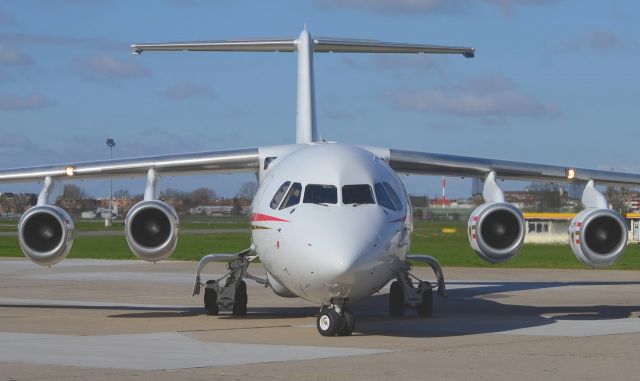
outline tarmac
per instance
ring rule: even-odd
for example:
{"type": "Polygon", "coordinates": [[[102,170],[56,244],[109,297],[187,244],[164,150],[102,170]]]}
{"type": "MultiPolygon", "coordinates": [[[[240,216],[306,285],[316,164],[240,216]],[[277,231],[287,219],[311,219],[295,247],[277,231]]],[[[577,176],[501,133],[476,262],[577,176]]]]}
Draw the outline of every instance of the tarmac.
{"type": "MultiPolygon", "coordinates": [[[[201,297],[191,297],[196,263],[171,261],[154,264],[138,261],[81,260],[67,259],[52,268],[43,268],[21,259],[0,258],[0,380],[63,380],[74,379],[117,380],[173,380],[177,379],[238,380],[252,379],[271,380],[507,380],[551,379],[574,380],[637,380],[640,367],[640,272],[629,271],[445,268],[449,298],[435,297],[434,317],[418,318],[413,310],[401,318],[388,317],[387,289],[351,306],[357,318],[356,329],[351,337],[321,337],[316,329],[317,306],[296,298],[281,298],[260,284],[248,281],[249,312],[247,317],[205,316],[201,297]]],[[[204,278],[214,278],[226,272],[223,264],[211,264],[204,278]]],[[[426,279],[434,279],[428,268],[417,268],[413,273],[426,279]]],[[[259,264],[250,266],[250,273],[260,276],[264,271],[259,264]]]]}

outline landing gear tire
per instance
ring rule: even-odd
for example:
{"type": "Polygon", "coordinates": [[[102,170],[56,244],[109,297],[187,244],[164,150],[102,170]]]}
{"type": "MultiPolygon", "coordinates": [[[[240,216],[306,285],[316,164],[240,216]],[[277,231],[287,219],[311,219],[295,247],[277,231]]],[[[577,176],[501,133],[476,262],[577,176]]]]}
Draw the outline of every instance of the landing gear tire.
{"type": "Polygon", "coordinates": [[[417,308],[418,316],[423,317],[431,317],[433,313],[433,293],[431,287],[427,282],[426,287],[422,293],[421,297],[422,301],[421,305],[417,308]]]}
{"type": "Polygon", "coordinates": [[[344,308],[342,312],[341,320],[342,326],[337,332],[337,336],[351,336],[355,328],[355,317],[351,311],[345,308],[344,308]]]}
{"type": "Polygon", "coordinates": [[[401,282],[397,281],[391,282],[389,297],[389,312],[391,316],[395,317],[399,317],[404,316],[404,294],[401,282]]]}
{"type": "Polygon", "coordinates": [[[235,295],[235,299],[232,311],[232,316],[245,316],[247,313],[247,305],[248,301],[246,281],[240,281],[237,289],[235,295]]]}
{"type": "MultiPolygon", "coordinates": [[[[207,315],[219,315],[219,309],[217,301],[217,294],[215,290],[210,288],[205,288],[204,295],[204,307],[207,315]]],[[[207,284],[211,284],[213,282],[208,280],[207,284]]]]}
{"type": "Polygon", "coordinates": [[[341,318],[335,310],[331,308],[323,308],[320,312],[317,319],[317,328],[319,333],[323,336],[335,336],[341,326],[342,322],[341,318]]]}

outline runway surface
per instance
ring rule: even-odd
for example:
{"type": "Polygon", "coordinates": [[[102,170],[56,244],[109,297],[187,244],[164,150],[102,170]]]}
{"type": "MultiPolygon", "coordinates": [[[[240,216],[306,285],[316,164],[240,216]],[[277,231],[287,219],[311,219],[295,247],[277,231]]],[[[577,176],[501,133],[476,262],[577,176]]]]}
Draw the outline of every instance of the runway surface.
{"type": "MultiPolygon", "coordinates": [[[[65,379],[207,379],[366,380],[401,379],[514,379],[637,380],[640,362],[640,272],[626,271],[487,269],[445,269],[450,298],[436,298],[434,317],[419,319],[412,310],[403,318],[388,318],[386,290],[352,306],[357,319],[356,331],[352,337],[322,338],[315,329],[317,306],[301,300],[281,298],[259,284],[248,282],[249,316],[241,318],[204,316],[200,297],[191,297],[195,267],[193,262],[166,262],[155,264],[136,261],[66,260],[52,268],[42,268],[24,260],[0,259],[0,380],[65,379]]],[[[224,265],[212,264],[205,276],[213,278],[224,273],[224,265]]],[[[413,273],[433,280],[430,270],[421,268],[413,273]]],[[[250,272],[257,276],[264,272],[260,265],[251,265],[250,272]]]]}

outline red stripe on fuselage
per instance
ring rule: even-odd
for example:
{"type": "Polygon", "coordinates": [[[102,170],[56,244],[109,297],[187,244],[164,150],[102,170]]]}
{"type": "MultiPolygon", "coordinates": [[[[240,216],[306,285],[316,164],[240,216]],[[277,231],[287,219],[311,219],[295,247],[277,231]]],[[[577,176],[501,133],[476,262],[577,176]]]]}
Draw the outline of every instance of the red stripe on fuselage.
{"type": "Polygon", "coordinates": [[[284,222],[290,222],[287,220],[283,219],[272,216],[267,215],[258,213],[253,213],[251,216],[251,220],[252,222],[261,221],[284,222]]]}

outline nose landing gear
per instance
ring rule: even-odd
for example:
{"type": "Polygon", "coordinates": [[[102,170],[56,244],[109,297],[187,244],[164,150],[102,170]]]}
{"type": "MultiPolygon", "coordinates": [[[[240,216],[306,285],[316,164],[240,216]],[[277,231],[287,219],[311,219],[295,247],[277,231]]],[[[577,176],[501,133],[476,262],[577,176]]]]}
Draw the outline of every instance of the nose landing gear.
{"type": "Polygon", "coordinates": [[[334,300],[331,305],[322,307],[317,318],[317,328],[319,333],[323,336],[349,336],[352,334],[355,327],[355,317],[351,311],[344,306],[344,300],[337,304],[334,300]]]}
{"type": "Polygon", "coordinates": [[[247,278],[268,286],[268,280],[253,276],[247,273],[247,269],[252,258],[249,255],[252,249],[248,249],[242,252],[234,254],[211,254],[204,257],[199,261],[193,295],[199,294],[201,286],[205,286],[204,299],[204,307],[208,315],[218,315],[220,311],[231,311],[233,316],[245,316],[247,313],[247,289],[246,282],[242,279],[247,278]],[[200,275],[206,265],[211,262],[228,262],[228,272],[222,278],[215,280],[210,280],[202,285],[200,275]]]}
{"type": "MultiPolygon", "coordinates": [[[[397,280],[391,283],[389,297],[389,311],[391,316],[397,317],[404,316],[406,307],[415,308],[419,317],[428,317],[432,316],[433,310],[433,287],[428,281],[423,281],[410,273],[411,265],[406,261],[396,276],[397,280]],[[414,284],[413,279],[418,281],[417,286],[414,284]]],[[[407,258],[411,260],[424,262],[430,265],[436,274],[437,280],[437,293],[446,298],[446,290],[442,268],[436,259],[430,256],[422,255],[412,255],[407,258]]]]}

